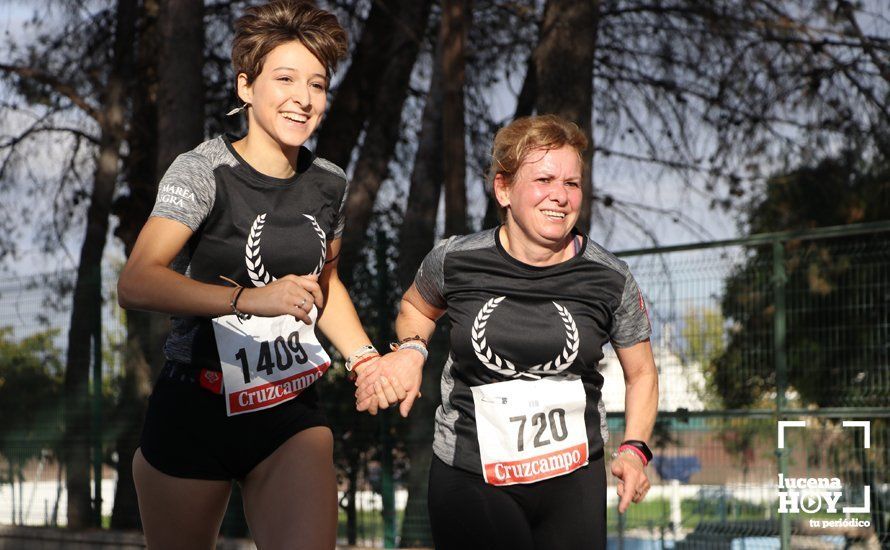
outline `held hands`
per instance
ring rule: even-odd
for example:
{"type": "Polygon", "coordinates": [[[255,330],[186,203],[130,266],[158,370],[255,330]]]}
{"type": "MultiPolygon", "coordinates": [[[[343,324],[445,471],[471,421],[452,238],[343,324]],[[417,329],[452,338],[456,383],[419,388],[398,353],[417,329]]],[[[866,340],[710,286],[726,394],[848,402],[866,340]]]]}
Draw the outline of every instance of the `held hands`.
{"type": "Polygon", "coordinates": [[[621,453],[611,462],[611,473],[619,479],[617,486],[617,493],[620,499],[619,506],[619,513],[625,513],[631,502],[640,503],[645,497],[651,486],[641,460],[636,456],[630,453],[621,453]]]}
{"type": "Polygon", "coordinates": [[[314,305],[322,308],[324,299],[317,275],[308,275],[300,276],[291,274],[280,278],[263,287],[253,288],[245,288],[238,300],[237,305],[238,310],[248,314],[266,317],[282,315],[292,315],[297,319],[307,324],[311,324],[309,313],[314,305]]]}
{"type": "Polygon", "coordinates": [[[424,358],[417,350],[403,349],[387,354],[374,361],[356,368],[356,410],[367,411],[374,416],[379,409],[385,409],[398,402],[401,415],[406,418],[415,401],[420,395],[424,358]]]}

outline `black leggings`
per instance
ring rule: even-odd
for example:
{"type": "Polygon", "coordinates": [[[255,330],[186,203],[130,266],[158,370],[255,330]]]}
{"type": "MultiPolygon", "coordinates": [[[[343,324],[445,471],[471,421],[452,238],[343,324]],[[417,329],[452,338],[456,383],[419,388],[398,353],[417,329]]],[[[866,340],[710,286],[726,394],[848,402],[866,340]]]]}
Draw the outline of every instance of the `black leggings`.
{"type": "Polygon", "coordinates": [[[482,476],[449,466],[434,456],[429,479],[429,509],[433,538],[437,550],[503,549],[508,550],[604,550],[606,546],[606,484],[603,454],[586,466],[569,474],[528,485],[494,486],[486,484],[482,476]]]}

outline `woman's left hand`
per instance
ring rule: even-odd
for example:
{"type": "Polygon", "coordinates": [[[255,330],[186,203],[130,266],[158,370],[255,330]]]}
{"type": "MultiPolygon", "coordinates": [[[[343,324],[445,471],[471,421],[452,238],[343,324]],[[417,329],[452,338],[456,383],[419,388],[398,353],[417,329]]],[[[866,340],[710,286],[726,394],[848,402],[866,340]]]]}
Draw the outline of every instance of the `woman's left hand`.
{"type": "Polygon", "coordinates": [[[619,479],[617,486],[617,493],[620,499],[619,506],[619,513],[625,513],[631,502],[638,503],[643,500],[651,487],[642,462],[639,458],[629,453],[621,453],[611,462],[611,473],[619,479]]]}

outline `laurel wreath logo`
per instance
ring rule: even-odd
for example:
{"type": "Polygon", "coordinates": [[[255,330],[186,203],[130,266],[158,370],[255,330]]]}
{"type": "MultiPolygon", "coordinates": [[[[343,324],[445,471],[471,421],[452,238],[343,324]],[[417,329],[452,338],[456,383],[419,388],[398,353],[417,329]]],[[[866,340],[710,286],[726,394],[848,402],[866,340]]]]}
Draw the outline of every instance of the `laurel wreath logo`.
{"type": "Polygon", "coordinates": [[[325,261],[327,252],[326,245],[326,236],[318,224],[315,217],[308,214],[303,214],[311,223],[319,239],[321,246],[320,258],[316,269],[310,274],[315,275],[321,274],[325,261]]]}
{"type": "Polygon", "coordinates": [[[257,287],[262,287],[277,279],[265,269],[260,252],[260,243],[262,232],[265,224],[266,212],[257,216],[251,227],[245,247],[245,260],[248,273],[252,283],[257,287]]]}
{"type": "Polygon", "coordinates": [[[566,338],[563,351],[552,360],[546,363],[534,365],[525,372],[519,372],[513,363],[501,357],[488,345],[485,335],[488,321],[494,311],[506,297],[502,296],[488,300],[483,306],[475,317],[471,332],[471,342],[475,353],[480,362],[488,368],[494,371],[511,378],[541,379],[542,375],[556,374],[568,368],[577,358],[580,339],[575,321],[568,309],[556,302],[552,302],[558,312],[566,330],[566,338]]]}
{"type": "MultiPolygon", "coordinates": [[[[249,277],[255,287],[262,287],[278,279],[267,271],[263,263],[260,248],[262,232],[266,221],[266,212],[257,216],[251,227],[245,247],[245,261],[249,277]]],[[[323,267],[326,255],[326,237],[313,215],[303,214],[310,221],[321,243],[321,255],[317,266],[310,274],[315,275],[320,274],[323,267]]]]}

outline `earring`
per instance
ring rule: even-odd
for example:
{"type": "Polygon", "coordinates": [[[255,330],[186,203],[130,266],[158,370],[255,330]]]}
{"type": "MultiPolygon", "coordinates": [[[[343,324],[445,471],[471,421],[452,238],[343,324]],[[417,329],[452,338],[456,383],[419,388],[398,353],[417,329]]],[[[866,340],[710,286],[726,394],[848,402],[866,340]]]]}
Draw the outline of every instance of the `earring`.
{"type": "Polygon", "coordinates": [[[246,109],[249,105],[245,103],[240,107],[238,107],[233,109],[228,112],[225,116],[231,116],[237,114],[242,111],[246,110],[246,109]]]}

